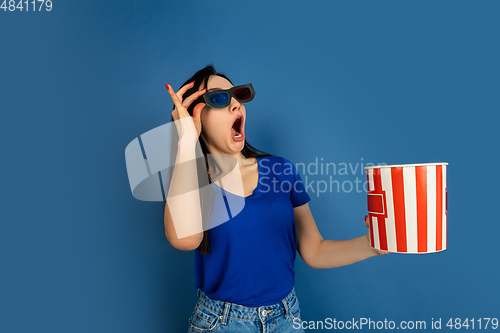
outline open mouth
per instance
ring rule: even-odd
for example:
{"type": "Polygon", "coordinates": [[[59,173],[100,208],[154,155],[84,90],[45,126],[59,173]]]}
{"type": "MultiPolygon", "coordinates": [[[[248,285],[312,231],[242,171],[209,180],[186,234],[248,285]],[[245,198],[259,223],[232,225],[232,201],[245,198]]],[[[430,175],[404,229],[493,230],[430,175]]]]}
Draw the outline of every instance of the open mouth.
{"type": "Polygon", "coordinates": [[[235,140],[243,138],[243,118],[242,116],[238,116],[232,126],[231,131],[233,136],[235,140]]]}

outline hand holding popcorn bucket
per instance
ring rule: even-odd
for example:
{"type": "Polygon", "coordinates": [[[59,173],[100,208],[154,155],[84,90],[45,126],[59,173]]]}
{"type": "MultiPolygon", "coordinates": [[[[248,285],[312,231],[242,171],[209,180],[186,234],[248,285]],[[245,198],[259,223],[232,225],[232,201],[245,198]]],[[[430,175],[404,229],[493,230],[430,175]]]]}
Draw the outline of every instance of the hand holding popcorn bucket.
{"type": "Polygon", "coordinates": [[[376,249],[386,251],[400,253],[430,253],[442,251],[447,248],[447,201],[446,170],[448,163],[425,163],[427,164],[385,165],[366,167],[368,183],[368,193],[367,197],[370,229],[369,237],[371,246],[376,249]]]}

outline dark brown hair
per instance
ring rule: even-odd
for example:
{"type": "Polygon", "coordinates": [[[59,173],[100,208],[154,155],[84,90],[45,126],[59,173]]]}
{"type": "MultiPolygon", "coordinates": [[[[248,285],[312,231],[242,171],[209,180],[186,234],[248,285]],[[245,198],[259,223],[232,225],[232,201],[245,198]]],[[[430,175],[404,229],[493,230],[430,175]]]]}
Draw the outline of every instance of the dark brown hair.
{"type": "MultiPolygon", "coordinates": [[[[225,75],[216,71],[213,65],[211,64],[197,72],[190,78],[184,82],[179,89],[191,82],[194,81],[194,86],[186,91],[182,96],[182,100],[184,100],[191,95],[199,90],[200,87],[206,85],[210,76],[215,75],[225,78],[234,86],[230,79],[225,75]]],[[[249,144],[247,140],[245,140],[243,148],[241,152],[245,158],[253,157],[276,156],[262,151],[249,144]]],[[[208,206],[210,211],[208,214],[203,214],[203,225],[209,225],[209,221],[211,216],[211,212],[210,207],[213,206],[213,202],[208,202],[206,196],[200,196],[202,209],[202,212],[206,212],[208,206]]],[[[198,248],[198,249],[201,254],[206,254],[210,253],[209,229],[204,231],[203,239],[198,248]]],[[[201,135],[199,137],[199,141],[205,160],[206,170],[209,170],[207,155],[211,153],[208,150],[205,142],[201,135]]],[[[199,103],[204,101],[200,98],[189,105],[188,110],[189,115],[193,116],[193,108],[199,103]]],[[[208,175],[209,183],[212,182],[209,172],[208,175]]],[[[171,121],[174,121],[173,116],[171,121]]]]}

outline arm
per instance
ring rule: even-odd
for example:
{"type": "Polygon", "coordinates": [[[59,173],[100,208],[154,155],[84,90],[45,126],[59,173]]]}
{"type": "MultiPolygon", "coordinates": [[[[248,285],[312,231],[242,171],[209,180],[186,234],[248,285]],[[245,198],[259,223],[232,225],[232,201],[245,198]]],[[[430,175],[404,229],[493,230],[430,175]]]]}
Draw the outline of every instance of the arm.
{"type": "Polygon", "coordinates": [[[175,106],[172,112],[172,118],[179,134],[178,149],[173,173],[166,201],[164,218],[165,234],[172,246],[178,249],[187,251],[197,249],[203,238],[202,217],[198,184],[198,177],[196,163],[196,152],[199,147],[198,138],[201,132],[201,120],[200,115],[205,104],[200,102],[194,107],[192,117],[187,110],[190,104],[203,94],[206,88],[192,94],[183,101],[182,97],[188,89],[193,87],[195,81],[183,86],[177,93],[167,84],[165,85],[175,106]]]}
{"type": "Polygon", "coordinates": [[[370,247],[367,235],[347,240],[324,240],[319,231],[308,204],[293,208],[294,210],[297,232],[297,243],[299,253],[307,265],[315,269],[319,269],[332,268],[344,266],[363,260],[376,255],[383,254],[384,252],[376,250],[370,247]]]}
{"type": "Polygon", "coordinates": [[[198,185],[198,181],[196,165],[196,154],[195,147],[198,140],[189,138],[179,140],[177,157],[170,185],[165,208],[164,222],[165,226],[165,234],[171,245],[177,249],[187,251],[196,249],[203,239],[202,218],[198,185]]]}

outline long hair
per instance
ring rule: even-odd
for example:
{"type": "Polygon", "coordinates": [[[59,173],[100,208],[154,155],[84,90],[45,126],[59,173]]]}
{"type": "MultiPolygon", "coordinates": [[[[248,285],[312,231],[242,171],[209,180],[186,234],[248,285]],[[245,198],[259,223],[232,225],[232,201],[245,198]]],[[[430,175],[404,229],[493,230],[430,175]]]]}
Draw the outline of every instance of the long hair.
{"type": "MultiPolygon", "coordinates": [[[[225,75],[216,71],[213,65],[209,64],[204,68],[195,73],[194,75],[183,83],[179,89],[191,82],[195,80],[193,87],[189,89],[183,94],[182,99],[183,100],[199,90],[200,87],[206,85],[210,76],[215,75],[225,78],[234,86],[230,79],[225,75]]],[[[203,223],[204,226],[209,225],[213,204],[213,197],[212,200],[205,195],[202,196],[200,190],[200,195],[203,223]]],[[[246,139],[241,153],[246,158],[253,157],[276,156],[257,149],[249,144],[246,139]]],[[[201,254],[206,254],[210,253],[210,247],[209,230],[204,231],[203,239],[198,248],[197,248],[201,254]]],[[[199,141],[204,157],[206,170],[208,171],[209,169],[207,154],[210,154],[204,140],[200,133],[199,141]]],[[[203,102],[201,97],[192,103],[187,109],[190,116],[193,116],[193,109],[198,103],[203,102]]],[[[209,184],[213,182],[209,172],[207,173],[209,184]]],[[[200,177],[197,178],[201,189],[200,177]]],[[[174,121],[173,116],[172,117],[172,121],[174,121]]],[[[173,111],[175,108],[174,104],[173,111]]]]}

